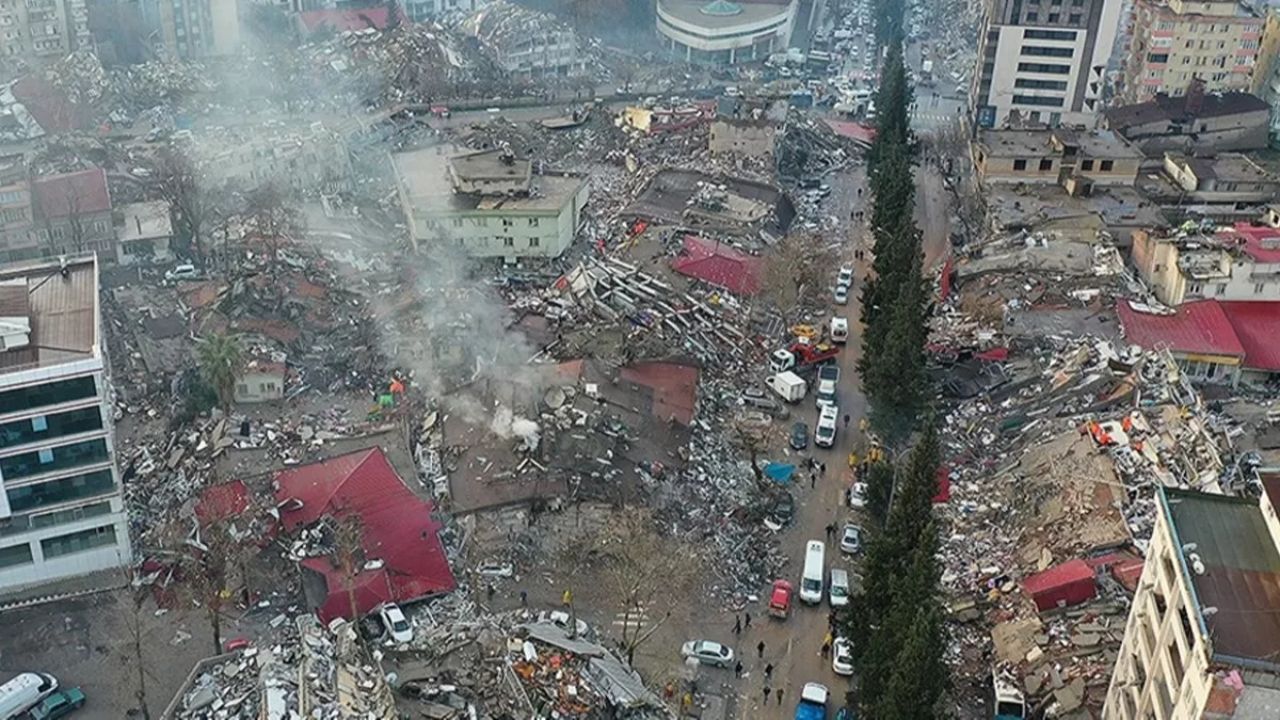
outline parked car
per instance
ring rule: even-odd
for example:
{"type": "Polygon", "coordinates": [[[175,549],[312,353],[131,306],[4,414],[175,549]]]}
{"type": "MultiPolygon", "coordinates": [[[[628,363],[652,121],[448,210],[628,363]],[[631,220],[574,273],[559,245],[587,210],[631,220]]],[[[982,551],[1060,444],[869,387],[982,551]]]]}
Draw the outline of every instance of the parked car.
{"type": "Polygon", "coordinates": [[[853,663],[851,642],[845,638],[836,638],[833,645],[832,652],[832,667],[834,672],[839,675],[848,676],[853,674],[853,663]]]}
{"type": "Polygon", "coordinates": [[[835,303],[839,305],[847,305],[849,301],[849,287],[845,285],[837,285],[834,291],[833,298],[835,303]]]}
{"type": "Polygon", "coordinates": [[[794,499],[790,493],[784,490],[780,490],[774,498],[768,513],[769,518],[775,522],[778,526],[783,526],[790,522],[794,516],[795,510],[795,504],[794,499]]]}
{"type": "Polygon", "coordinates": [[[790,444],[793,449],[798,450],[802,450],[808,447],[809,443],[809,429],[806,423],[802,421],[798,421],[792,425],[790,437],[790,444]]]}
{"type": "Polygon", "coordinates": [[[379,617],[388,635],[395,643],[407,643],[413,640],[413,628],[402,611],[395,603],[386,603],[379,608],[379,617]]]}
{"type": "Polygon", "coordinates": [[[196,267],[192,264],[180,264],[165,273],[165,281],[172,282],[184,280],[194,280],[199,278],[200,274],[196,267]]]}
{"type": "Polygon", "coordinates": [[[29,711],[29,720],[53,720],[67,716],[80,708],[84,705],[86,698],[80,688],[75,687],[53,693],[29,711]]]}
{"type": "Polygon", "coordinates": [[[778,579],[773,584],[768,607],[768,611],[771,616],[783,619],[788,618],[794,592],[792,584],[786,580],[778,579]]]}
{"type": "Polygon", "coordinates": [[[829,573],[828,592],[829,601],[832,608],[839,608],[847,606],[850,600],[850,582],[848,572],[841,568],[832,568],[829,573]]]}
{"type": "Polygon", "coordinates": [[[840,541],[840,548],[842,552],[853,554],[860,552],[861,548],[861,540],[862,530],[859,526],[852,524],[846,524],[843,528],[840,541]]]}
{"type": "Polygon", "coordinates": [[[723,668],[730,667],[734,661],[734,654],[732,649],[717,642],[702,640],[684,642],[682,649],[682,656],[686,658],[695,658],[701,663],[723,668]]]}
{"type": "Polygon", "coordinates": [[[866,507],[866,498],[867,488],[866,483],[856,482],[851,485],[848,492],[850,507],[856,509],[862,509],[866,507]]]}
{"type": "Polygon", "coordinates": [[[26,710],[35,706],[55,692],[59,686],[57,679],[53,676],[43,672],[22,672],[0,686],[0,718],[16,718],[26,710]]]}

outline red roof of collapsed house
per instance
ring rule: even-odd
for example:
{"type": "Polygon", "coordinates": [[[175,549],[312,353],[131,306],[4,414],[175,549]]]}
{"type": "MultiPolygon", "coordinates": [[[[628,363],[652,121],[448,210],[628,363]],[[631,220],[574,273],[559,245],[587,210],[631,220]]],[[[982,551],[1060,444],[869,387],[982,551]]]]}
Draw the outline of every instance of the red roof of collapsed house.
{"type": "MultiPolygon", "coordinates": [[[[356,31],[371,29],[385,30],[389,25],[390,14],[386,5],[378,5],[372,7],[356,9],[324,9],[307,11],[300,14],[300,20],[306,33],[313,33],[325,25],[337,32],[356,31]]],[[[407,22],[398,5],[397,10],[401,22],[407,22]]]]}
{"type": "Polygon", "coordinates": [[[76,172],[40,177],[33,182],[33,192],[36,204],[45,218],[61,218],[79,214],[109,211],[112,207],[105,172],[102,168],[91,168],[76,172]]]}
{"type": "Polygon", "coordinates": [[[648,388],[651,392],[652,402],[651,415],[662,421],[674,420],[684,426],[692,426],[695,410],[699,369],[692,366],[668,362],[643,362],[620,368],[619,372],[622,380],[648,388]]]}
{"type": "Polygon", "coordinates": [[[874,141],[876,134],[876,129],[872,126],[860,123],[848,121],[832,120],[825,120],[835,133],[851,139],[869,144],[874,141]]]}
{"type": "Polygon", "coordinates": [[[1023,579],[1021,585],[1024,592],[1031,597],[1041,611],[1053,609],[1060,605],[1069,606],[1084,602],[1094,597],[1096,590],[1094,571],[1084,560],[1075,559],[1023,579]]]}
{"type": "MultiPolygon", "coordinates": [[[[452,590],[456,584],[438,533],[440,527],[431,517],[434,505],[411,492],[379,448],[370,448],[279,472],[275,477],[277,502],[282,505],[281,522],[287,531],[308,526],[327,516],[339,518],[354,514],[361,518],[365,562],[381,561],[374,569],[365,569],[354,578],[354,592],[357,612],[364,615],[386,601],[406,602],[452,590]],[[296,510],[285,503],[293,499],[302,503],[296,510]]],[[[301,565],[325,577],[328,595],[316,610],[322,622],[349,615],[348,587],[343,573],[326,557],[314,557],[304,560],[301,565]]]]}
{"type": "Polygon", "coordinates": [[[1253,225],[1249,223],[1241,222],[1235,224],[1231,230],[1226,231],[1223,235],[1228,237],[1232,234],[1239,235],[1243,240],[1241,249],[1258,263],[1280,263],[1280,231],[1273,227],[1253,225]]]}
{"type": "Polygon", "coordinates": [[[208,487],[200,493],[193,511],[201,525],[205,525],[237,517],[249,509],[250,505],[249,492],[247,487],[240,479],[208,487]]]}
{"type": "Polygon", "coordinates": [[[1243,367],[1271,371],[1280,371],[1280,344],[1274,340],[1280,336],[1280,301],[1224,301],[1206,299],[1182,304],[1170,316],[1138,311],[1127,300],[1117,304],[1117,310],[1128,341],[1148,349],[1166,346],[1176,352],[1243,357],[1243,367]]]}
{"type": "Polygon", "coordinates": [[[39,126],[47,133],[64,133],[87,126],[86,114],[80,107],[69,100],[65,93],[39,75],[30,74],[14,82],[10,89],[15,99],[24,106],[39,126]]]}
{"type": "Polygon", "coordinates": [[[1128,300],[1118,303],[1117,312],[1123,326],[1126,340],[1147,349],[1166,347],[1175,352],[1236,356],[1244,356],[1244,351],[1226,314],[1216,300],[1202,300],[1183,304],[1173,314],[1163,315],[1137,310],[1128,300]]]}
{"type": "Polygon", "coordinates": [[[736,294],[749,295],[759,291],[760,259],[746,254],[717,242],[690,235],[685,236],[681,255],[672,261],[672,268],[682,274],[728,290],[736,294]]]}

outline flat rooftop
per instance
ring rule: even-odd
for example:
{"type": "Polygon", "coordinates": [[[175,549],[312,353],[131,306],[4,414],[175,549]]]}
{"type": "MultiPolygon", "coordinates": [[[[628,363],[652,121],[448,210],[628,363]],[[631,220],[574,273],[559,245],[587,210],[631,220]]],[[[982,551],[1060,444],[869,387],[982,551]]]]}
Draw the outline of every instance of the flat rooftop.
{"type": "Polygon", "coordinates": [[[719,30],[752,24],[753,25],[784,16],[797,0],[738,0],[729,2],[712,0],[659,0],[658,5],[659,11],[677,20],[710,30],[719,30]]]}
{"type": "Polygon", "coordinates": [[[392,155],[392,160],[397,177],[409,202],[416,206],[443,213],[454,212],[508,210],[543,211],[557,212],[576,195],[586,181],[583,177],[566,175],[534,175],[531,179],[532,192],[528,195],[478,194],[460,194],[455,192],[449,169],[452,148],[448,146],[436,146],[392,155]]]}
{"type": "Polygon", "coordinates": [[[1175,545],[1195,544],[1194,552],[1205,568],[1200,575],[1186,562],[1187,576],[1199,604],[1197,620],[1208,628],[1214,661],[1238,665],[1243,661],[1280,671],[1280,562],[1280,555],[1257,500],[1167,488],[1159,493],[1161,505],[1175,532],[1175,545]],[[1202,612],[1204,608],[1215,608],[1211,613],[1202,612]]]}
{"type": "Polygon", "coordinates": [[[1187,164],[1200,179],[1214,179],[1226,181],[1255,182],[1274,180],[1272,176],[1246,156],[1238,153],[1224,153],[1214,157],[1197,158],[1175,153],[1168,153],[1175,161],[1187,164]]]}
{"type": "Polygon", "coordinates": [[[83,360],[98,356],[98,272],[96,256],[87,255],[67,259],[65,271],[58,259],[12,264],[0,267],[0,319],[28,319],[30,324],[29,342],[26,346],[0,352],[0,373],[8,373],[83,360]]]}
{"type": "Polygon", "coordinates": [[[162,200],[127,204],[117,209],[123,217],[122,225],[117,226],[117,238],[122,243],[137,240],[169,237],[173,235],[173,230],[168,203],[162,200]]]}
{"type": "Polygon", "coordinates": [[[1055,129],[1023,129],[987,130],[980,132],[978,139],[980,145],[987,149],[988,154],[998,157],[1007,157],[1013,155],[1040,155],[1051,151],[1053,138],[1058,138],[1064,143],[1078,146],[1086,156],[1103,159],[1144,158],[1143,153],[1113,130],[1099,130],[1079,131],[1059,128],[1055,129]]]}

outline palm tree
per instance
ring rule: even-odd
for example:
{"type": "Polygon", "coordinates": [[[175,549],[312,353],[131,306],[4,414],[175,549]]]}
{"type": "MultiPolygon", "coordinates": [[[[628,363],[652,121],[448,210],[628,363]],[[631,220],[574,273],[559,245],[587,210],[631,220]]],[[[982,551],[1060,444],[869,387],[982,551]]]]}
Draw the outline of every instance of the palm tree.
{"type": "Polygon", "coordinates": [[[198,342],[197,350],[200,369],[204,380],[214,391],[217,396],[220,407],[225,411],[229,410],[232,402],[234,387],[243,363],[242,350],[237,337],[229,335],[213,335],[198,342]]]}

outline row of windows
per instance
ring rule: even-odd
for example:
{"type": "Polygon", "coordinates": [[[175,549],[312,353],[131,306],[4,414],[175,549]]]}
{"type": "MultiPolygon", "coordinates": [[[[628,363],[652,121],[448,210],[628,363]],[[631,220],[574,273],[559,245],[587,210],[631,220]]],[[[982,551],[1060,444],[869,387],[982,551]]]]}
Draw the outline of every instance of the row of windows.
{"type": "Polygon", "coordinates": [[[14,480],[64,469],[107,461],[109,457],[106,441],[100,438],[66,445],[18,454],[0,459],[0,477],[7,481],[14,480]]]}
{"type": "MultiPolygon", "coordinates": [[[[1204,295],[1204,283],[1195,282],[1188,285],[1188,294],[1199,295],[1204,295]]],[[[1228,285],[1225,283],[1218,283],[1214,285],[1214,292],[1209,294],[1209,297],[1226,294],[1228,285]]],[[[1265,293],[1267,289],[1267,283],[1263,282],[1254,283],[1253,290],[1254,295],[1261,295],[1265,293]]]]}
{"type": "Polygon", "coordinates": [[[115,490],[115,482],[110,468],[42,483],[7,489],[7,495],[11,511],[15,513],[20,513],[40,508],[107,494],[115,490]]]}
{"type": "Polygon", "coordinates": [[[97,405],[93,407],[50,415],[42,415],[26,419],[0,424],[0,448],[5,448],[49,438],[70,435],[102,429],[102,415],[97,405]]]}
{"type": "Polygon", "coordinates": [[[1074,49],[1069,47],[1031,46],[1022,46],[1021,51],[1021,55],[1028,56],[1071,58],[1074,53],[1074,49]]]}
{"type": "MultiPolygon", "coordinates": [[[[1077,26],[1081,24],[1082,16],[1078,13],[1071,13],[1068,17],[1068,22],[1070,25],[1077,26]]],[[[1060,22],[1061,18],[1061,14],[1057,12],[1050,12],[1047,16],[1047,22],[1050,24],[1056,24],[1060,22]]],[[[1039,13],[1035,11],[1028,11],[1025,19],[1027,23],[1035,23],[1039,21],[1039,13]]]]}
{"type": "Polygon", "coordinates": [[[1015,80],[1015,88],[1065,91],[1068,85],[1067,81],[1043,80],[1019,78],[1015,80]]]}
{"type": "Polygon", "coordinates": [[[1064,98],[1060,97],[1048,97],[1020,95],[1014,95],[1012,98],[1012,103],[1016,104],[1049,107],[1061,107],[1064,103],[1064,98]]]}
{"type": "Polygon", "coordinates": [[[1026,39],[1056,40],[1063,41],[1075,41],[1077,34],[1075,31],[1036,29],[1024,29],[1023,36],[1026,39]]]}
{"type": "MultiPolygon", "coordinates": [[[[1049,158],[1045,158],[1038,161],[1038,171],[1043,172],[1047,172],[1053,170],[1053,159],[1049,158]]],[[[1015,159],[1013,163],[1013,171],[1027,171],[1029,161],[1025,159],[1015,159]]],[[[1111,172],[1114,168],[1114,161],[1108,160],[1104,160],[1099,163],[1099,171],[1104,172],[1111,172]]],[[[1081,162],[1081,171],[1092,171],[1094,168],[1094,160],[1090,159],[1086,159],[1081,162]]]]}
{"type": "MultiPolygon", "coordinates": [[[[41,550],[46,560],[116,544],[116,530],[114,525],[107,525],[60,536],[41,540],[41,550]]],[[[0,568],[5,568],[31,564],[33,557],[30,544],[24,543],[17,545],[0,548],[0,568]]]]}
{"type": "Polygon", "coordinates": [[[25,387],[0,393],[0,413],[17,412],[94,397],[98,394],[93,376],[84,376],[71,379],[25,387]]]}
{"type": "Polygon", "coordinates": [[[112,513],[109,499],[84,505],[50,512],[14,515],[0,522],[0,537],[18,535],[34,530],[67,524],[112,513]]]}
{"type": "Polygon", "coordinates": [[[1016,66],[1019,72],[1030,72],[1050,74],[1059,74],[1064,75],[1071,73],[1071,67],[1068,65],[1064,65],[1037,63],[1020,63],[1016,66]]]}
{"type": "MultiPolygon", "coordinates": [[[[473,226],[488,227],[488,218],[482,217],[469,218],[473,226]]],[[[539,227],[540,223],[540,218],[536,217],[528,217],[526,220],[526,227],[539,227]]],[[[457,228],[463,227],[465,218],[455,217],[450,219],[452,227],[457,228]]],[[[501,223],[503,227],[512,227],[516,225],[516,220],[511,218],[502,218],[501,223]]]]}

